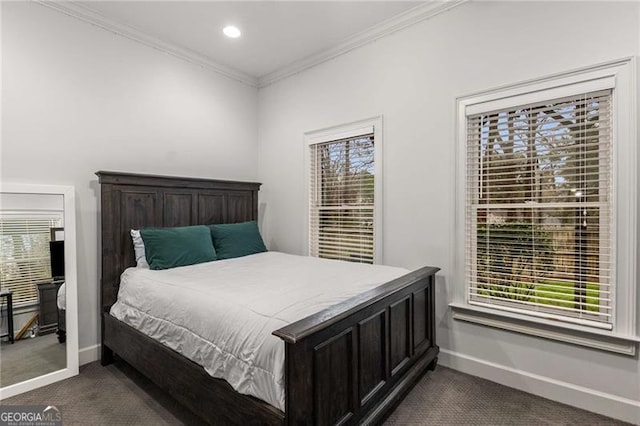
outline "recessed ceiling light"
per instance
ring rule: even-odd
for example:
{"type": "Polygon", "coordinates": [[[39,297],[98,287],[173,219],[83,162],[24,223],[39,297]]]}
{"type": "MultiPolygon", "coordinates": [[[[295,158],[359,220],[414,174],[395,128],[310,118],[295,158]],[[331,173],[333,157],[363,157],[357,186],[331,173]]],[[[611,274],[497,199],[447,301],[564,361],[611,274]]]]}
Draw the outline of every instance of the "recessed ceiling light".
{"type": "Polygon", "coordinates": [[[240,31],[237,27],[233,26],[226,26],[223,30],[223,32],[227,37],[232,38],[237,38],[241,36],[241,32],[240,31]]]}

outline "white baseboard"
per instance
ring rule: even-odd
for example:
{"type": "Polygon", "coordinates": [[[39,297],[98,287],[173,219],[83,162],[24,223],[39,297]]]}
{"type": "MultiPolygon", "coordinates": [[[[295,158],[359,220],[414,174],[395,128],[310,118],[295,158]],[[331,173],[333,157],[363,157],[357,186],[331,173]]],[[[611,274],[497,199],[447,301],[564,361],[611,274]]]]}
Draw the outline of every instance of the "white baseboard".
{"type": "Polygon", "coordinates": [[[442,348],[439,355],[439,363],[447,367],[552,400],[634,424],[640,424],[640,401],[629,399],[546,377],[530,373],[473,357],[447,350],[442,348]]]}
{"type": "Polygon", "coordinates": [[[96,361],[100,359],[100,344],[96,344],[91,346],[86,347],[79,350],[79,365],[83,365],[92,362],[96,361]]]}

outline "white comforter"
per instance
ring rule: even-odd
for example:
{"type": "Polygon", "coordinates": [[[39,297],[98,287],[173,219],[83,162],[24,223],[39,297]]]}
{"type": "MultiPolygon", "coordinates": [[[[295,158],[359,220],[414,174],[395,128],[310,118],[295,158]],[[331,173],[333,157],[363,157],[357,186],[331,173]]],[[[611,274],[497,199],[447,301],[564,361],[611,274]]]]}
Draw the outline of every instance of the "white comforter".
{"type": "Polygon", "coordinates": [[[409,272],[404,269],[386,266],[375,266],[290,255],[276,252],[267,252],[249,256],[160,271],[138,268],[129,268],[122,274],[118,300],[111,308],[112,315],[173,349],[202,366],[214,377],[227,380],[237,392],[257,397],[284,411],[284,343],[270,333],[280,328],[409,272]]]}
{"type": "Polygon", "coordinates": [[[67,309],[66,308],[66,282],[63,282],[59,288],[57,294],[57,305],[58,309],[63,310],[67,309]]]}

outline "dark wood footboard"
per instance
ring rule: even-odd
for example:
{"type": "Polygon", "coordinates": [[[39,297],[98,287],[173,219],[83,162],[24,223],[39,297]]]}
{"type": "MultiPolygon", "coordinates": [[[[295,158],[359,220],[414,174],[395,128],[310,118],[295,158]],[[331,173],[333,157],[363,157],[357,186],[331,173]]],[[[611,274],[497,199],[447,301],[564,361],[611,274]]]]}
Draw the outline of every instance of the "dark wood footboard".
{"type": "Polygon", "coordinates": [[[427,368],[435,366],[439,349],[435,342],[435,273],[440,269],[433,267],[425,267],[274,332],[273,334],[283,339],[286,345],[285,365],[286,383],[285,422],[290,425],[309,424],[322,425],[372,423],[380,422],[404,395],[427,368]]]}

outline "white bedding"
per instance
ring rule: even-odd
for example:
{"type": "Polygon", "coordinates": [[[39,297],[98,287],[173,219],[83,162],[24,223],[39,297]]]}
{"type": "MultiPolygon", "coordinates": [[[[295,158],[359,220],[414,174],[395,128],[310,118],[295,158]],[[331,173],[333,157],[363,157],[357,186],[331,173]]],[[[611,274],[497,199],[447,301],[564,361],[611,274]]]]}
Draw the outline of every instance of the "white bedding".
{"type": "Polygon", "coordinates": [[[64,281],[59,288],[57,294],[57,305],[58,309],[63,310],[67,309],[66,308],[66,286],[64,281]]]}
{"type": "Polygon", "coordinates": [[[282,327],[407,273],[405,269],[386,266],[375,266],[290,255],[276,252],[267,252],[239,258],[217,261],[160,271],[138,268],[128,268],[122,275],[117,302],[111,308],[112,315],[180,353],[203,367],[213,377],[226,379],[236,391],[259,398],[284,411],[284,343],[270,333],[282,327]]]}

